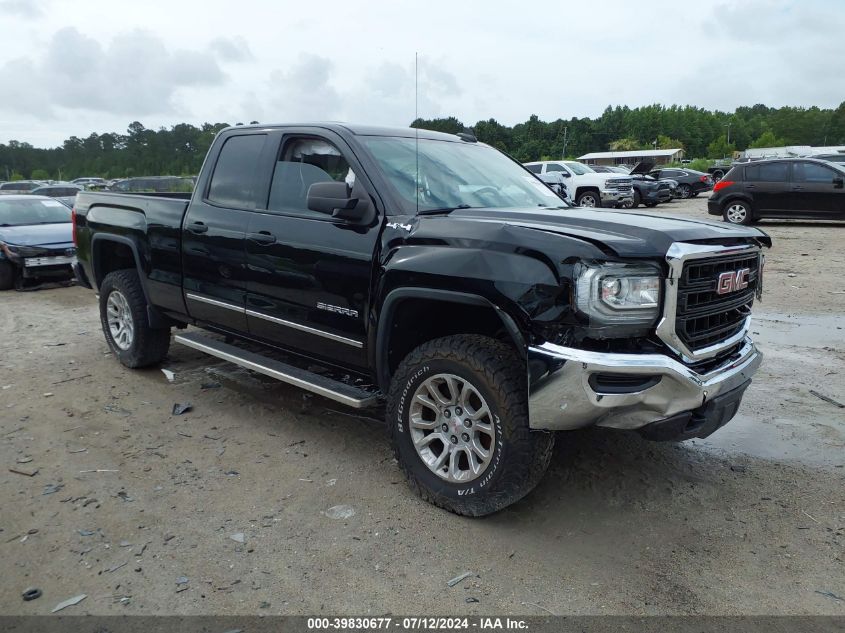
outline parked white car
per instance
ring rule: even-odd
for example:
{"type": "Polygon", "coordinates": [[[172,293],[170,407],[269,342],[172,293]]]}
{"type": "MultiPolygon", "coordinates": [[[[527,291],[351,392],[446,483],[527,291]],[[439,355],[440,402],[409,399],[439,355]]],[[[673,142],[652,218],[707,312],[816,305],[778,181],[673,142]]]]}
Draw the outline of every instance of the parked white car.
{"type": "Polygon", "coordinates": [[[538,161],[523,164],[527,169],[533,173],[540,175],[552,172],[560,172],[563,177],[567,179],[566,187],[570,198],[577,206],[592,207],[622,207],[631,205],[633,201],[632,179],[627,176],[604,173],[597,173],[585,165],[574,161],[538,161]]]}

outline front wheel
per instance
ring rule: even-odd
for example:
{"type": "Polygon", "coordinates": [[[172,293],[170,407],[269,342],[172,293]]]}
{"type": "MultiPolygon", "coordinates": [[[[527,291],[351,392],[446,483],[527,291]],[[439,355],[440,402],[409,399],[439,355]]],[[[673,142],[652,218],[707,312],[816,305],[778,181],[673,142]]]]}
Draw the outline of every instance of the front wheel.
{"type": "Polygon", "coordinates": [[[101,323],[108,345],[123,365],[132,368],[146,367],[162,360],[168,352],[170,341],[170,328],[150,328],[147,312],[147,303],[137,271],[126,269],[107,274],[100,287],[100,309],[101,323]]]}
{"type": "Polygon", "coordinates": [[[413,351],[402,361],[393,378],[388,396],[387,419],[391,427],[395,453],[412,489],[424,500],[455,513],[470,516],[482,516],[501,510],[525,496],[538,484],[550,462],[554,440],[553,433],[529,430],[526,376],[522,361],[510,347],[494,339],[476,335],[456,335],[427,342],[413,351]]]}
{"type": "Polygon", "coordinates": [[[641,203],[641,197],[639,191],[634,190],[632,208],[638,208],[641,203]]]}
{"type": "Polygon", "coordinates": [[[599,208],[602,206],[601,199],[598,193],[593,191],[587,191],[578,195],[576,202],[577,206],[592,208],[599,208]]]}
{"type": "Polygon", "coordinates": [[[723,217],[726,222],[738,225],[749,225],[753,220],[750,206],[745,201],[733,200],[726,205],[723,212],[723,217]]]}

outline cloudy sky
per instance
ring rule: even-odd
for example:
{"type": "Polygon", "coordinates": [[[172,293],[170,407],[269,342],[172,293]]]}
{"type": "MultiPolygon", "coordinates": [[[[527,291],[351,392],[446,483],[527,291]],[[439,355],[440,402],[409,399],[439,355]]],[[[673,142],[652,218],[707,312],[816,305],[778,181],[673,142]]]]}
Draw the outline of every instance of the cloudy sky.
{"type": "Polygon", "coordinates": [[[272,122],[325,119],[407,126],[414,117],[414,54],[419,52],[419,114],[425,118],[454,115],[469,124],[491,117],[510,125],[536,114],[545,120],[598,115],[607,105],[686,104],[722,110],[753,104],[835,107],[845,99],[845,57],[842,50],[845,16],[844,0],[632,1],[569,2],[394,0],[296,2],[285,0],[0,0],[0,144],[13,139],[51,147],[71,135],[86,136],[91,132],[122,131],[135,119],[150,128],[182,122],[272,122]]]}

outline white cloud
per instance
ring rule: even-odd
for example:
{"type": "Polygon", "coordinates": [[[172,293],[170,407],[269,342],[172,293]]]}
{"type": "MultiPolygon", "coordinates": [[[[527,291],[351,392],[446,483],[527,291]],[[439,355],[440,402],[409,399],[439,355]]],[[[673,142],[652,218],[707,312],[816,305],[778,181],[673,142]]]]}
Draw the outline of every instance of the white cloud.
{"type": "Polygon", "coordinates": [[[840,41],[845,28],[845,4],[840,0],[718,0],[709,4],[656,0],[646,5],[617,0],[594,3],[549,3],[535,7],[511,0],[490,0],[485,4],[431,0],[409,20],[407,2],[372,0],[366,3],[326,0],[320,5],[254,0],[207,0],[201,5],[163,0],[145,0],[144,4],[110,0],[0,0],[0,87],[0,143],[12,138],[57,144],[71,134],[123,129],[130,120],[141,120],[148,128],[180,122],[329,119],[407,126],[413,118],[415,103],[414,53],[419,51],[419,116],[456,116],[467,124],[492,117],[510,126],[536,114],[545,119],[598,116],[607,105],[688,104],[722,111],[753,104],[835,107],[845,98],[845,80],[840,41]],[[126,32],[128,23],[140,30],[126,32]]]}
{"type": "Polygon", "coordinates": [[[223,62],[247,62],[255,59],[245,38],[238,36],[236,37],[217,37],[212,40],[209,45],[210,50],[216,54],[223,62]]]}
{"type": "Polygon", "coordinates": [[[172,112],[174,93],[182,88],[222,84],[225,76],[211,53],[183,50],[168,50],[163,41],[154,35],[143,31],[133,31],[121,34],[105,46],[71,26],[57,31],[51,39],[42,58],[33,60],[27,58],[12,60],[0,67],[0,85],[17,86],[0,103],[0,108],[11,112],[56,115],[57,107],[69,110],[90,110],[123,115],[133,118],[151,114],[172,112]]]}
{"type": "Polygon", "coordinates": [[[44,2],[37,0],[2,0],[0,3],[0,15],[6,16],[13,15],[29,19],[40,18],[43,14],[43,6],[44,2]]]}

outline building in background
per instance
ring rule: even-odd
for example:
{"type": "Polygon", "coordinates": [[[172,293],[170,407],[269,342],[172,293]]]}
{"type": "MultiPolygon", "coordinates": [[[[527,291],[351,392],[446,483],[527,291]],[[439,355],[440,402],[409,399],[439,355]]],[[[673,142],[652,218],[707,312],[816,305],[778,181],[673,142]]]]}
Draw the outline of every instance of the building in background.
{"type": "Polygon", "coordinates": [[[653,161],[657,166],[669,163],[680,163],[684,157],[684,149],[673,149],[646,150],[624,151],[594,152],[583,155],[577,159],[587,164],[606,165],[633,165],[643,161],[653,161]]]}

